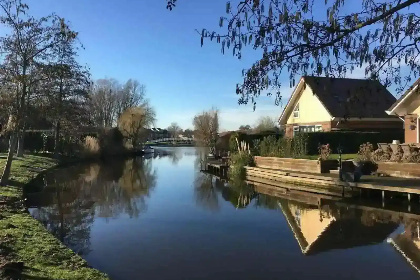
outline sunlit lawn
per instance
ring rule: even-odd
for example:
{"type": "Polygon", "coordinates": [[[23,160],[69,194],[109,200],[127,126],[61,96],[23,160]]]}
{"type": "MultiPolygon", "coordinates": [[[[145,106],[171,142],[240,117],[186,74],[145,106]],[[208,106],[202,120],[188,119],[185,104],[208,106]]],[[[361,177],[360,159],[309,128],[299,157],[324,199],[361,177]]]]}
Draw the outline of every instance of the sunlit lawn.
{"type": "MultiPolygon", "coordinates": [[[[29,215],[22,202],[22,186],[27,183],[43,170],[56,166],[57,162],[51,158],[32,155],[27,155],[21,159],[16,158],[13,162],[10,180],[10,185],[5,187],[0,187],[0,244],[2,248],[3,256],[7,257],[8,261],[19,261],[24,263],[24,269],[22,279],[108,279],[105,275],[94,269],[88,267],[86,262],[82,258],[66,247],[45,229],[43,225],[29,215]]],[[[6,154],[0,154],[0,167],[2,171],[6,161],[6,154]]],[[[0,266],[3,259],[0,255],[0,266]]]]}

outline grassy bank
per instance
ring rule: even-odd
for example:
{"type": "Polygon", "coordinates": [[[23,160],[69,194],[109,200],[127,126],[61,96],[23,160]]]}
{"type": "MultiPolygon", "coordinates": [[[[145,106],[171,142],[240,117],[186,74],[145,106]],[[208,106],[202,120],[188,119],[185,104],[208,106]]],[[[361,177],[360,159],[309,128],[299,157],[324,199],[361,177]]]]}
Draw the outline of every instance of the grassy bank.
{"type": "MultiPolygon", "coordinates": [[[[17,159],[13,161],[10,181],[10,185],[5,187],[0,187],[0,267],[8,274],[17,279],[108,279],[105,275],[94,269],[88,267],[87,263],[82,258],[66,247],[52,235],[37,221],[31,217],[24,207],[22,195],[22,187],[41,172],[55,166],[59,163],[51,158],[31,155],[27,155],[22,159],[17,159]]],[[[0,154],[0,168],[2,169],[5,163],[5,156],[0,154]]],[[[0,274],[0,278],[8,279],[0,274]]]]}

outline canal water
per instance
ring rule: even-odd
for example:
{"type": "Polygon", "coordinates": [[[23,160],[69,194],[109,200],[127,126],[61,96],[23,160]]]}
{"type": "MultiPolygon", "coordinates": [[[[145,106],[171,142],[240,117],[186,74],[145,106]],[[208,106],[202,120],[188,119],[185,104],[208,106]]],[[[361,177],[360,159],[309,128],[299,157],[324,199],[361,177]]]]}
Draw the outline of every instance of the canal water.
{"type": "Polygon", "coordinates": [[[167,149],[158,156],[117,161],[101,164],[78,165],[54,171],[41,178],[39,192],[26,194],[29,212],[61,241],[86,259],[91,266],[109,274],[112,279],[311,279],[419,279],[420,255],[420,215],[399,212],[341,201],[327,201],[318,207],[316,196],[296,195],[288,199],[280,196],[269,196],[270,190],[263,186],[250,186],[243,183],[229,184],[210,175],[199,173],[200,160],[199,151],[192,148],[167,149]]]}

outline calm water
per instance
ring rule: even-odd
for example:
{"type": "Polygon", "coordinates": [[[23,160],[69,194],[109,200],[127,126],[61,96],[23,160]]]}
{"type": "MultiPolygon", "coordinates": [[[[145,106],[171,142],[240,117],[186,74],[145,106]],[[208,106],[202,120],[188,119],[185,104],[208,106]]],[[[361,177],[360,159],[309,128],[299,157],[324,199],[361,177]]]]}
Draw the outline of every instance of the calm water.
{"type": "Polygon", "coordinates": [[[316,197],[296,196],[292,200],[266,195],[270,190],[263,186],[228,185],[220,180],[198,172],[199,159],[194,148],[177,148],[170,151],[169,156],[113,162],[106,165],[93,164],[76,166],[56,171],[43,177],[44,189],[39,193],[28,194],[28,206],[32,215],[43,223],[47,229],[88,261],[90,265],[109,274],[112,279],[344,279],[418,279],[420,275],[414,267],[420,267],[419,214],[399,215],[395,212],[365,207],[361,210],[351,204],[339,202],[329,202],[320,209],[316,203],[316,197]]]}

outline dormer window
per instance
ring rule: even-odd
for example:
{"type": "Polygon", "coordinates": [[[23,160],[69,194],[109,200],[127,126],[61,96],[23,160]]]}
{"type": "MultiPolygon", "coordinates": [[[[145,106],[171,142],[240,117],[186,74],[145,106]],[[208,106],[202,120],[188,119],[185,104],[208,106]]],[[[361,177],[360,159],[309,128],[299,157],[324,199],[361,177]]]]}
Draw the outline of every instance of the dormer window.
{"type": "Polygon", "coordinates": [[[299,110],[299,102],[295,107],[293,111],[293,117],[295,118],[299,118],[300,113],[299,110]]]}

